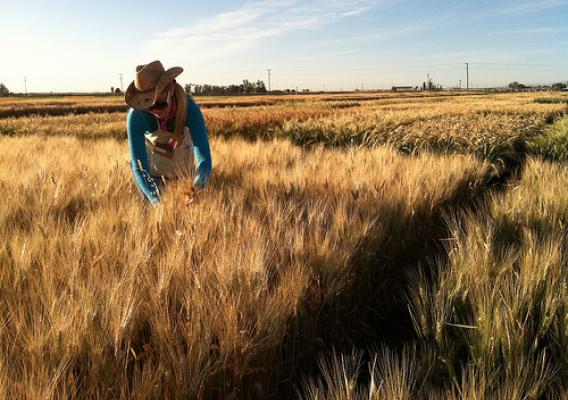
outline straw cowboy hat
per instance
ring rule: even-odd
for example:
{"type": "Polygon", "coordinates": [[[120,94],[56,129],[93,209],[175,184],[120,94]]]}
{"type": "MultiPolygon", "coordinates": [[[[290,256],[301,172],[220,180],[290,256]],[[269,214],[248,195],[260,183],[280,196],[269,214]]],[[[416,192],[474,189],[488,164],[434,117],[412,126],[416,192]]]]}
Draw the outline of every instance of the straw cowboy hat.
{"type": "Polygon", "coordinates": [[[183,68],[179,67],[175,67],[165,70],[161,62],[157,60],[148,64],[136,66],[136,75],[135,79],[128,87],[125,93],[125,103],[133,108],[146,110],[152,106],[156,101],[159,94],[167,85],[183,72],[183,68]]]}

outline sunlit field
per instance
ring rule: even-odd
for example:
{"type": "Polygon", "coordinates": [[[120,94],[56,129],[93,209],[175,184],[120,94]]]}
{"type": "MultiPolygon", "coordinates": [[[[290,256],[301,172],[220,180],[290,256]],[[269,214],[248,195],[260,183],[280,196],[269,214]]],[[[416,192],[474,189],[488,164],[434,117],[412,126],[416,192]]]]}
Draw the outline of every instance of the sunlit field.
{"type": "MultiPolygon", "coordinates": [[[[60,96],[28,97],[14,97],[0,98],[0,117],[31,115],[35,114],[50,115],[61,115],[71,113],[81,114],[89,112],[120,111],[126,111],[127,107],[124,103],[122,95],[108,95],[104,96],[60,96]]],[[[454,92],[452,93],[438,93],[434,94],[428,93],[375,93],[371,94],[363,93],[347,93],[331,94],[323,96],[306,94],[300,95],[265,96],[238,96],[234,97],[216,96],[210,96],[196,97],[202,108],[215,107],[246,107],[250,106],[300,103],[310,103],[316,101],[335,102],[356,100],[361,101],[369,101],[398,99],[399,101],[407,99],[465,95],[465,93],[454,92]]]]}
{"type": "Polygon", "coordinates": [[[568,396],[568,187],[566,95],[547,93],[476,94],[362,93],[355,95],[263,96],[232,98],[196,98],[208,123],[214,171],[199,203],[185,206],[184,195],[192,180],[170,181],[162,190],[162,203],[156,210],[141,200],[131,175],[125,124],[126,110],[119,97],[11,98],[0,100],[0,188],[4,196],[0,212],[0,397],[10,399],[298,398],[303,399],[554,399],[568,396]]]}

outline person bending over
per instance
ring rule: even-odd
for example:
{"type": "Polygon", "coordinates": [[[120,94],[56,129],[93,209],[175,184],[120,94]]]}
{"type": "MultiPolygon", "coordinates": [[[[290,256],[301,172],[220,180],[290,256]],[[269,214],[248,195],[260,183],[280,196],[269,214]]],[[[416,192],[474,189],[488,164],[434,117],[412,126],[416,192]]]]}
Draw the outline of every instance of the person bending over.
{"type": "Polygon", "coordinates": [[[212,170],[212,162],[207,129],[201,112],[191,95],[187,95],[183,87],[174,80],[184,71],[181,67],[175,67],[165,70],[160,61],[156,60],[148,64],[137,66],[135,80],[128,86],[124,96],[125,103],[131,107],[128,111],[126,120],[130,157],[130,164],[135,183],[143,198],[148,200],[155,209],[160,201],[160,186],[171,179],[194,176],[193,184],[185,196],[186,205],[199,201],[199,194],[206,186],[212,170]],[[196,172],[194,158],[198,164],[196,172]]]}

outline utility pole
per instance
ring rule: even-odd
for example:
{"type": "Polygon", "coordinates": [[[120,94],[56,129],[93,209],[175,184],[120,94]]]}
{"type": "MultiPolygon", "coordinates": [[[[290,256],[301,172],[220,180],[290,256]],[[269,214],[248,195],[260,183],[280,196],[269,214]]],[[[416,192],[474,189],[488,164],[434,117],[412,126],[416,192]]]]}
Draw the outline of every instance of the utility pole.
{"type": "Polygon", "coordinates": [[[364,91],[364,84],[362,81],[361,86],[361,91],[364,91]]]}
{"type": "Polygon", "coordinates": [[[459,88],[461,91],[462,85],[462,81],[460,78],[459,83],[459,88]]]}
{"type": "Polygon", "coordinates": [[[466,62],[466,75],[467,81],[466,86],[466,90],[469,91],[469,64],[470,63],[466,62]]]}
{"type": "Polygon", "coordinates": [[[272,91],[271,90],[271,69],[267,69],[268,77],[268,92],[272,91]]]}
{"type": "Polygon", "coordinates": [[[25,95],[27,95],[27,80],[25,76],[24,79],[24,83],[25,91],[25,95]]]}
{"type": "Polygon", "coordinates": [[[119,73],[120,84],[121,92],[124,92],[123,87],[123,74],[121,73],[119,73]]]}

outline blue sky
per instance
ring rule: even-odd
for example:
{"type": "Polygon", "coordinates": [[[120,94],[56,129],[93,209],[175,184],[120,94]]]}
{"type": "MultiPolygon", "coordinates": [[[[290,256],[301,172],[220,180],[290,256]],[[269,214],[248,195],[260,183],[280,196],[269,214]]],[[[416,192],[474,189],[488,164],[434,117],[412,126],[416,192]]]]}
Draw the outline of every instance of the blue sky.
{"type": "Polygon", "coordinates": [[[470,86],[475,87],[502,85],[514,80],[530,84],[568,80],[568,0],[452,0],[423,1],[413,0],[305,0],[217,1],[172,1],[156,2],[99,0],[95,1],[12,1],[0,0],[0,53],[2,57],[0,79],[12,92],[24,92],[24,76],[30,91],[106,91],[112,86],[120,86],[119,73],[123,74],[124,89],[132,81],[136,65],[160,59],[165,67],[182,66],[185,72],[177,79],[181,83],[203,83],[226,84],[259,79],[267,80],[267,68],[272,68],[272,88],[300,88],[336,90],[388,88],[392,85],[420,85],[429,73],[435,82],[448,86],[465,85],[465,61],[470,63],[470,86]]]}

